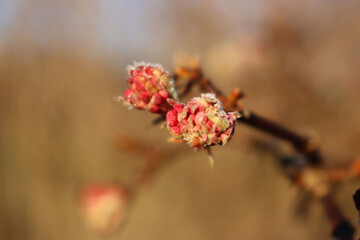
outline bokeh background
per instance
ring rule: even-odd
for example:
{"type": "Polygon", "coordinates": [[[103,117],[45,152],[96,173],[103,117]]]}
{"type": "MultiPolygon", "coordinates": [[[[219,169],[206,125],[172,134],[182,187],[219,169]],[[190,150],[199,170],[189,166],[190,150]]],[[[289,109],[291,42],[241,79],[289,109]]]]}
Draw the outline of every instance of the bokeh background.
{"type": "MultiPolygon", "coordinates": [[[[289,182],[279,169],[273,152],[259,149],[259,145],[267,145],[285,154],[289,153],[287,145],[245,126],[238,126],[233,140],[227,146],[212,148],[216,161],[214,169],[210,169],[205,152],[192,152],[186,144],[176,145],[167,142],[168,132],[150,123],[156,118],[144,112],[128,110],[112,99],[125,91],[126,66],[134,61],[148,61],[163,64],[171,73],[177,64],[185,64],[193,56],[198,57],[205,73],[226,94],[237,85],[248,94],[243,104],[250,109],[320,141],[328,167],[346,166],[359,156],[360,128],[360,18],[358,1],[308,0],[304,1],[246,0],[200,0],[196,1],[138,0],[0,0],[0,239],[17,240],[98,239],[97,235],[87,228],[79,212],[78,189],[83,182],[119,182],[131,188],[138,173],[145,164],[146,156],[122,147],[122,141],[132,138],[160,152],[173,151],[165,157],[169,163],[137,195],[125,225],[107,239],[197,239],[330,239],[330,226],[319,203],[313,200],[305,207],[299,207],[305,195],[289,182]]],[[[335,198],[348,218],[355,224],[358,218],[351,197],[360,182],[354,179],[338,185],[334,191],[335,198]]]]}

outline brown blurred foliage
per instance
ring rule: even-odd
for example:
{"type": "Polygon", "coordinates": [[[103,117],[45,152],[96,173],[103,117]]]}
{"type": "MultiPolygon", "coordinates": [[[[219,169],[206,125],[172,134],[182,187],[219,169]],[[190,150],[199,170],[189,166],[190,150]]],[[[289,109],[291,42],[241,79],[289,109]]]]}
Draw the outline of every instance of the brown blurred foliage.
{"type": "MultiPolygon", "coordinates": [[[[274,1],[258,16],[256,24],[254,18],[250,18],[251,27],[245,27],[247,19],[232,18],[219,8],[217,1],[199,1],[194,5],[189,1],[169,1],[161,7],[155,4],[143,19],[143,28],[153,27],[150,35],[142,35],[140,41],[142,48],[130,55],[126,45],[120,45],[114,55],[108,54],[98,42],[95,17],[100,4],[96,1],[19,1],[11,29],[1,38],[0,59],[0,206],[0,239],[98,239],[84,225],[79,214],[76,192],[81,184],[88,181],[117,181],[133,187],[147,157],[130,153],[127,149],[114,147],[113,138],[124,132],[141,143],[156,149],[172,149],[155,153],[172,160],[173,164],[167,166],[138,196],[134,203],[126,226],[109,239],[329,239],[329,227],[321,207],[315,203],[309,206],[310,211],[305,221],[300,221],[294,212],[303,195],[283,177],[273,160],[276,156],[270,152],[260,151],[251,143],[254,138],[264,141],[285,154],[289,152],[288,146],[245,126],[237,126],[234,138],[227,146],[214,148],[215,168],[210,170],[205,152],[194,152],[185,145],[169,146],[167,132],[151,124],[153,117],[139,111],[130,111],[113,101],[113,97],[124,91],[125,66],[135,60],[155,59],[170,68],[172,59],[180,52],[188,51],[199,56],[204,72],[227,94],[237,85],[247,94],[244,106],[320,141],[329,167],[348,166],[359,156],[360,128],[360,113],[357,108],[360,101],[360,45],[360,18],[356,10],[360,6],[354,1],[344,1],[342,5],[333,1],[312,3],[308,1],[293,3],[274,1]],[[43,12],[40,37],[31,24],[31,19],[43,12]],[[66,23],[67,16],[60,9],[71,9],[71,15],[79,16],[77,22],[66,23]]],[[[354,178],[340,183],[335,192],[335,196],[347,217],[355,223],[357,218],[351,197],[360,182],[354,178]]],[[[121,29],[124,35],[131,35],[127,28],[121,29]]],[[[124,16],[123,25],[130,24],[124,16]]]]}

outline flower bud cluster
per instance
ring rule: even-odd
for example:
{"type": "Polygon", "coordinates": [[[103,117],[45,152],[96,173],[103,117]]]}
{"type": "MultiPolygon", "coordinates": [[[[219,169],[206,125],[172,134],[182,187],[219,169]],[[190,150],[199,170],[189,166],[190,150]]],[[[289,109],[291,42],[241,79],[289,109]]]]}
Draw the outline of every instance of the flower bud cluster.
{"type": "Polygon", "coordinates": [[[234,132],[234,130],[239,113],[235,112],[225,112],[220,101],[216,98],[215,94],[209,93],[203,94],[199,97],[194,98],[185,105],[176,101],[177,95],[174,87],[174,83],[167,72],[159,65],[140,63],[136,63],[135,65],[128,68],[129,77],[127,79],[130,88],[125,91],[125,97],[116,98],[128,106],[148,111],[152,113],[166,115],[166,125],[171,134],[174,138],[186,141],[192,147],[197,151],[216,144],[223,145],[229,141],[234,132]]]}
{"type": "Polygon", "coordinates": [[[192,147],[197,151],[216,144],[223,145],[229,141],[234,132],[236,124],[236,120],[239,116],[239,113],[235,112],[225,112],[220,102],[213,93],[206,93],[189,101],[187,105],[185,105],[178,103],[173,103],[173,110],[168,111],[166,118],[167,127],[174,138],[183,139],[192,147]]]}
{"type": "Polygon", "coordinates": [[[100,184],[93,184],[87,183],[81,190],[81,205],[83,212],[84,217],[87,224],[91,229],[100,234],[107,234],[112,232],[124,222],[126,215],[129,202],[130,195],[127,189],[120,185],[110,183],[100,184]]]}
{"type": "Polygon", "coordinates": [[[172,98],[176,98],[175,94],[174,85],[173,81],[169,75],[160,65],[156,64],[147,64],[140,62],[142,63],[137,63],[133,66],[128,66],[128,72],[129,76],[126,80],[130,87],[130,88],[125,91],[125,97],[118,97],[117,99],[121,101],[126,105],[130,107],[134,107],[140,109],[146,110],[152,113],[159,114],[164,114],[171,109],[170,105],[167,101],[167,99],[172,98]]]}

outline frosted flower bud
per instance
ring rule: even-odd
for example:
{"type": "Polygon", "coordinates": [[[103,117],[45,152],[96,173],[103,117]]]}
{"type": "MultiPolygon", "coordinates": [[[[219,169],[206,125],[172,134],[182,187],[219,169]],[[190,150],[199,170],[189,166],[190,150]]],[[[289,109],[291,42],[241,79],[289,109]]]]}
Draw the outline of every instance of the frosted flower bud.
{"type": "Polygon", "coordinates": [[[86,184],[81,190],[80,201],[81,199],[81,205],[84,217],[87,224],[91,229],[98,233],[103,235],[108,234],[112,232],[118,228],[124,221],[126,216],[130,195],[128,191],[120,185],[112,184],[86,184]]]}
{"type": "Polygon", "coordinates": [[[174,83],[169,74],[158,64],[153,64],[140,62],[128,67],[128,78],[126,80],[130,87],[125,92],[124,97],[120,96],[116,98],[118,101],[122,101],[127,106],[146,110],[152,113],[160,114],[164,114],[172,108],[167,100],[168,98],[177,99],[174,83]]]}
{"type": "Polygon", "coordinates": [[[166,126],[174,138],[184,140],[197,151],[216,144],[223,145],[229,141],[234,132],[236,124],[236,119],[240,117],[239,112],[225,112],[220,101],[216,97],[213,93],[207,93],[205,94],[201,94],[201,97],[197,97],[190,100],[187,105],[182,104],[174,101],[170,101],[174,107],[166,115],[166,126]]]}

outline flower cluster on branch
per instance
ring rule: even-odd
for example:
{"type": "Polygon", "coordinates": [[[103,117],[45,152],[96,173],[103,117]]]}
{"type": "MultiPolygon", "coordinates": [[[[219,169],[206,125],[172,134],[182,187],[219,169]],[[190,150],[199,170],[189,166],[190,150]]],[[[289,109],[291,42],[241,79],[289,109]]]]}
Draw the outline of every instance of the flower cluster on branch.
{"type": "Polygon", "coordinates": [[[236,124],[236,119],[240,117],[239,112],[225,112],[220,101],[214,93],[206,93],[192,99],[186,104],[182,103],[178,101],[174,82],[166,71],[158,64],[143,63],[143,62],[128,67],[128,77],[126,81],[129,85],[129,89],[125,91],[124,97],[120,96],[115,98],[122,102],[127,106],[149,111],[150,113],[166,115],[166,126],[172,136],[177,139],[185,141],[195,150],[201,150],[214,145],[225,145],[231,138],[234,132],[236,124]]]}
{"type": "MultiPolygon", "coordinates": [[[[339,181],[352,176],[359,176],[358,164],[348,169],[336,169],[336,171],[330,171],[324,167],[324,163],[320,148],[307,137],[296,133],[281,125],[244,108],[238,100],[245,96],[243,92],[236,88],[227,96],[214,86],[210,79],[205,77],[198,65],[192,68],[181,67],[176,69],[174,76],[177,84],[181,79],[186,80],[185,84],[179,91],[181,97],[185,96],[196,84],[204,93],[199,97],[192,98],[187,104],[180,102],[173,79],[160,65],[140,62],[128,67],[128,75],[127,82],[129,86],[124,95],[115,98],[130,108],[135,108],[161,115],[161,120],[165,120],[167,128],[173,138],[187,142],[195,151],[206,149],[210,151],[209,147],[215,145],[225,145],[232,137],[237,122],[244,124],[292,144],[294,150],[303,156],[305,160],[304,166],[298,169],[288,178],[300,189],[310,192],[317,198],[324,208],[332,227],[331,231],[334,238],[344,240],[354,239],[354,227],[344,216],[341,210],[334,200],[331,194],[331,186],[333,181],[339,181]]],[[[157,168],[151,168],[149,175],[153,175],[157,168]]]]}

